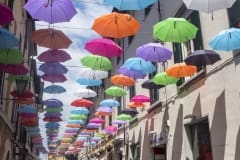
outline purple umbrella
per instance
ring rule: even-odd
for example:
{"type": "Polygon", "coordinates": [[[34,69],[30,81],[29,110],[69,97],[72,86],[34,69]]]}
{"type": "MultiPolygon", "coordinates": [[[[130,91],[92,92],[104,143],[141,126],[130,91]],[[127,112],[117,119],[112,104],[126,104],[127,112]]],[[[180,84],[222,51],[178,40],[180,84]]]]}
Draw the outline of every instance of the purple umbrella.
{"type": "Polygon", "coordinates": [[[172,58],[172,53],[169,49],[165,48],[162,44],[158,43],[148,43],[143,45],[142,45],[136,49],[136,56],[141,58],[147,61],[156,62],[164,62],[172,58]]]}
{"type": "Polygon", "coordinates": [[[47,106],[58,107],[62,107],[63,105],[63,104],[60,100],[52,98],[53,99],[48,99],[44,101],[43,102],[44,105],[47,106]]]}
{"type": "Polygon", "coordinates": [[[44,21],[50,23],[67,22],[71,20],[71,19],[77,12],[73,5],[71,0],[28,0],[24,7],[29,13],[32,17],[34,19],[36,19],[44,21]]]}
{"type": "Polygon", "coordinates": [[[121,120],[114,120],[113,119],[112,124],[118,124],[123,125],[121,124],[126,124],[128,122],[121,120]]]}
{"type": "Polygon", "coordinates": [[[59,85],[50,85],[52,86],[48,86],[43,89],[43,92],[51,94],[58,94],[66,92],[66,89],[63,87],[59,85]]]}
{"type": "Polygon", "coordinates": [[[91,123],[91,122],[87,124],[86,128],[90,129],[88,128],[97,129],[102,126],[100,125],[102,124],[95,123],[91,123]]]}
{"type": "Polygon", "coordinates": [[[90,121],[90,123],[95,123],[100,124],[105,123],[105,120],[104,120],[100,118],[92,118],[90,121]]]}
{"type": "Polygon", "coordinates": [[[104,106],[99,106],[101,107],[97,108],[97,112],[104,112],[111,113],[112,112],[112,108],[104,106]]]}
{"type": "Polygon", "coordinates": [[[12,21],[13,20],[14,20],[13,14],[11,9],[7,6],[1,3],[0,4],[0,16],[1,14],[0,19],[0,24],[3,25],[4,25],[12,21]]]}
{"type": "Polygon", "coordinates": [[[63,50],[52,49],[48,50],[44,52],[41,53],[37,58],[39,61],[44,62],[64,62],[71,59],[71,56],[65,51],[63,50]]]}
{"type": "Polygon", "coordinates": [[[63,82],[64,82],[68,79],[63,75],[55,74],[45,74],[41,76],[43,80],[48,81],[53,83],[60,82],[58,83],[63,82]]]}
{"type": "Polygon", "coordinates": [[[146,74],[139,71],[133,70],[131,68],[131,70],[124,66],[121,66],[118,70],[118,72],[126,76],[130,77],[134,79],[141,79],[145,78],[146,74]]]}
{"type": "Polygon", "coordinates": [[[67,73],[68,69],[63,65],[59,63],[53,62],[51,63],[45,63],[40,65],[39,70],[45,73],[46,74],[57,74],[59,75],[67,73]]]}
{"type": "Polygon", "coordinates": [[[15,75],[21,75],[25,74],[29,72],[28,68],[26,68],[26,66],[22,64],[4,64],[0,63],[0,72],[3,72],[15,75]]]}
{"type": "Polygon", "coordinates": [[[47,112],[43,115],[46,117],[53,117],[62,116],[62,114],[58,112],[47,112]]]}

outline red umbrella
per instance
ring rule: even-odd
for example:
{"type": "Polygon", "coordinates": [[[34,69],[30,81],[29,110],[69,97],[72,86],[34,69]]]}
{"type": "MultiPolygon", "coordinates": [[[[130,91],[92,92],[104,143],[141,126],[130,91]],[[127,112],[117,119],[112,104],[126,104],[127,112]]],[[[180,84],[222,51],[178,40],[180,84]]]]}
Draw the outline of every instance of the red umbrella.
{"type": "Polygon", "coordinates": [[[24,98],[31,98],[35,96],[31,91],[26,91],[22,94],[21,95],[15,90],[10,93],[13,97],[24,98]]]}
{"type": "Polygon", "coordinates": [[[86,99],[77,99],[71,102],[71,106],[80,107],[91,107],[95,104],[91,101],[86,99]]]}
{"type": "Polygon", "coordinates": [[[1,14],[0,19],[0,24],[3,25],[7,24],[8,23],[13,20],[14,20],[13,14],[11,9],[5,5],[1,3],[0,4],[0,16],[1,14]]]}
{"type": "Polygon", "coordinates": [[[42,120],[50,122],[59,122],[63,120],[59,117],[46,117],[42,120]]]}
{"type": "Polygon", "coordinates": [[[41,53],[37,58],[39,61],[44,62],[64,62],[71,59],[71,56],[65,51],[63,50],[52,49],[48,50],[44,52],[41,53]]]}
{"type": "Polygon", "coordinates": [[[53,83],[58,82],[64,82],[68,79],[63,75],[53,74],[45,74],[41,76],[43,80],[48,81],[53,83]]]}
{"type": "Polygon", "coordinates": [[[29,72],[29,70],[25,65],[21,64],[4,64],[0,63],[0,71],[3,72],[16,75],[21,75],[25,74],[29,72]]]}

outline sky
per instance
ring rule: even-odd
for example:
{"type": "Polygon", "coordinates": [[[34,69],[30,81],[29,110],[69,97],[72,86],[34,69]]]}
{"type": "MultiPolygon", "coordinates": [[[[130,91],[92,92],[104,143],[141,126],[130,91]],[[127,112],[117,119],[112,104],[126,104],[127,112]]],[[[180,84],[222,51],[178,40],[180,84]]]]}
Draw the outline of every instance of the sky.
{"type": "MultiPolygon", "coordinates": [[[[94,19],[102,15],[110,13],[112,10],[112,6],[103,5],[103,0],[72,0],[73,3],[78,13],[72,18],[70,22],[57,23],[50,26],[56,29],[61,30],[72,40],[72,44],[69,48],[65,50],[69,53],[72,59],[64,63],[63,64],[67,67],[69,71],[66,75],[67,81],[63,83],[55,83],[62,86],[66,89],[66,92],[61,94],[50,94],[44,93],[43,100],[51,98],[56,98],[61,100],[64,104],[62,113],[63,117],[61,117],[64,121],[60,122],[61,126],[59,130],[59,138],[61,138],[65,129],[65,126],[70,115],[70,110],[75,108],[70,106],[71,101],[78,98],[78,97],[74,95],[74,90],[82,88],[76,81],[78,73],[83,67],[80,62],[80,58],[90,53],[84,49],[84,45],[87,41],[95,38],[100,37],[97,33],[90,29],[94,20],[94,19]]],[[[43,142],[47,150],[46,132],[45,127],[45,123],[42,119],[44,118],[44,112],[39,115],[40,119],[39,121],[41,133],[43,138],[43,142]]],[[[48,23],[42,22],[36,22],[36,29],[48,28],[48,23]]],[[[48,50],[47,48],[39,47],[38,45],[38,55],[44,51],[48,50]]],[[[41,154],[41,160],[47,160],[47,155],[41,154]]],[[[44,87],[51,85],[50,83],[45,81],[44,87]]],[[[37,72],[40,75],[44,74],[40,71],[37,72]]],[[[42,63],[37,62],[38,67],[42,63]]]]}

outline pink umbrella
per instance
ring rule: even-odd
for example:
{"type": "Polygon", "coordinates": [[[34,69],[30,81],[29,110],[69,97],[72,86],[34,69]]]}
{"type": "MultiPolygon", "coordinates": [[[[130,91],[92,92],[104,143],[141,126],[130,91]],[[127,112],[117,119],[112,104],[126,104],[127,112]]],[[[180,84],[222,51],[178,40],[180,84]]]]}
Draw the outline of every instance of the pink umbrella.
{"type": "Polygon", "coordinates": [[[52,49],[48,50],[44,52],[41,53],[37,58],[39,61],[44,62],[64,62],[71,59],[71,56],[65,51],[63,50],[52,49]]]}
{"type": "Polygon", "coordinates": [[[131,98],[131,102],[142,103],[146,102],[150,102],[151,101],[150,98],[144,95],[135,95],[135,96],[131,98]]]}
{"type": "Polygon", "coordinates": [[[117,128],[116,126],[106,126],[104,130],[106,131],[104,132],[111,133],[116,133],[118,129],[117,128]]]}
{"type": "Polygon", "coordinates": [[[3,25],[7,24],[8,23],[13,20],[14,20],[13,14],[11,9],[5,5],[1,3],[0,4],[0,16],[1,14],[0,19],[0,24],[3,25]]]}
{"type": "Polygon", "coordinates": [[[90,120],[90,123],[97,123],[98,124],[105,123],[105,120],[104,120],[100,118],[94,118],[90,120]]]}
{"type": "Polygon", "coordinates": [[[3,72],[16,75],[20,75],[25,74],[29,72],[29,71],[28,67],[27,69],[25,65],[21,64],[4,64],[0,63],[0,72],[3,72]]]}
{"type": "Polygon", "coordinates": [[[88,41],[85,45],[85,49],[92,53],[93,54],[108,57],[113,57],[120,56],[123,52],[122,48],[117,44],[113,41],[109,39],[103,38],[99,38],[88,41]]]}
{"type": "Polygon", "coordinates": [[[68,79],[63,75],[53,74],[45,74],[41,76],[43,80],[48,81],[53,83],[58,82],[64,82],[68,79]]]}

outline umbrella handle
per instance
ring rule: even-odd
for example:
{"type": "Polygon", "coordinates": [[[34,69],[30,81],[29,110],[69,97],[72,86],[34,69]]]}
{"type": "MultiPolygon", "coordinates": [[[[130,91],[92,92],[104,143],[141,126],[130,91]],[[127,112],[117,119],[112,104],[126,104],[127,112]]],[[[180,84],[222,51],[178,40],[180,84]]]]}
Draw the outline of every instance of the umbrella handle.
{"type": "Polygon", "coordinates": [[[47,3],[44,3],[44,7],[47,8],[49,5],[50,3],[52,7],[52,1],[53,0],[48,0],[47,3]],[[49,2],[51,1],[51,3],[49,2]]]}

